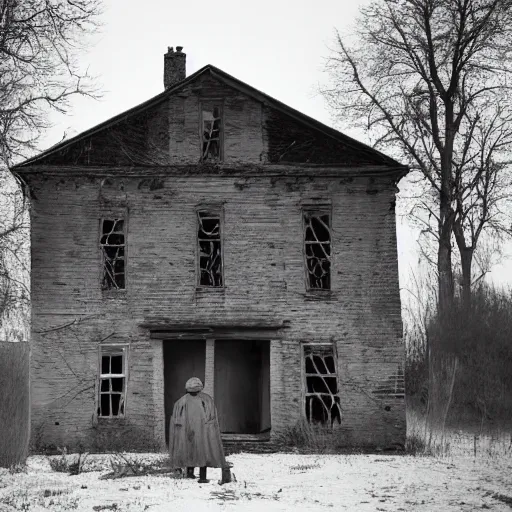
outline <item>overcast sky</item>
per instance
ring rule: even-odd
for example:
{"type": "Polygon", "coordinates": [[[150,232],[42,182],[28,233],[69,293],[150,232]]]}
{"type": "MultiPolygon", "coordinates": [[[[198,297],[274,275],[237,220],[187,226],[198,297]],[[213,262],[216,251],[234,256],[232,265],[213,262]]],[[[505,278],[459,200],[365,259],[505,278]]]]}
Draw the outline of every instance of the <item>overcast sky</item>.
{"type": "MultiPolygon", "coordinates": [[[[317,92],[319,84],[325,80],[324,68],[330,47],[334,46],[335,29],[348,31],[355,20],[360,6],[369,0],[318,0],[314,1],[294,0],[262,0],[250,3],[231,0],[216,2],[201,0],[190,1],[138,0],[104,0],[103,28],[94,36],[94,45],[83,55],[82,62],[92,75],[97,76],[104,95],[100,101],[85,98],[74,99],[70,114],[52,117],[55,126],[40,143],[42,150],[60,141],[65,133],[71,137],[138,104],[163,91],[163,56],[169,46],[183,46],[187,57],[187,76],[208,64],[211,64],[296,109],[332,127],[333,123],[322,97],[317,92]]],[[[400,265],[402,276],[417,263],[415,233],[400,221],[398,229],[400,265]]],[[[512,263],[494,269],[494,280],[512,282],[512,263]]],[[[364,135],[344,125],[342,131],[366,143],[364,135]]]]}
{"type": "Polygon", "coordinates": [[[362,0],[340,1],[321,0],[314,2],[282,0],[277,1],[263,0],[252,3],[228,0],[216,3],[203,0],[181,1],[146,0],[142,2],[130,0],[106,0],[101,33],[95,37],[96,44],[83,57],[84,64],[104,88],[103,99],[97,102],[86,99],[75,101],[73,115],[54,119],[59,123],[44,141],[44,145],[51,145],[61,139],[64,131],[78,133],[163,91],[163,55],[169,46],[183,46],[187,57],[187,75],[191,74],[207,64],[214,65],[283,102],[325,123],[332,122],[322,99],[317,93],[318,83],[324,79],[323,68],[336,27],[342,29],[353,21],[362,0]]]}

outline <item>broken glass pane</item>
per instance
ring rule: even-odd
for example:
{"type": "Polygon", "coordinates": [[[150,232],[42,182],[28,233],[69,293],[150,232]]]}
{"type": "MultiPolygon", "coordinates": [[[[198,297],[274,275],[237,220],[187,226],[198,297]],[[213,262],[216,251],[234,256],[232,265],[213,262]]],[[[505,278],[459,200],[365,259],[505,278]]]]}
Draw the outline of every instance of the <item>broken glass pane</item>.
{"type": "Polygon", "coordinates": [[[108,394],[101,394],[100,397],[100,410],[99,415],[102,416],[110,416],[110,395],[108,394]]]}
{"type": "Polygon", "coordinates": [[[307,283],[308,289],[324,289],[329,290],[331,286],[330,279],[331,267],[331,238],[329,214],[324,213],[304,212],[304,219],[305,253],[306,260],[307,278],[307,283]]]}
{"type": "Polygon", "coordinates": [[[220,216],[208,213],[203,211],[198,211],[198,233],[199,255],[199,286],[223,287],[222,270],[221,235],[220,230],[220,216]]]}
{"type": "Polygon", "coordinates": [[[125,289],[125,247],[124,220],[120,219],[109,220],[104,219],[102,223],[102,231],[100,239],[103,255],[103,270],[102,289],[125,289]]]}
{"type": "Polygon", "coordinates": [[[112,378],[111,381],[111,387],[112,387],[111,391],[116,392],[122,392],[123,390],[124,378],[112,378]]]}
{"type": "Polygon", "coordinates": [[[215,106],[210,109],[204,108],[202,111],[202,119],[203,125],[202,130],[203,134],[202,137],[203,141],[202,148],[202,161],[211,160],[216,161],[220,160],[220,148],[221,126],[221,116],[219,106],[215,106]]]}
{"type": "Polygon", "coordinates": [[[101,392],[107,392],[110,390],[109,385],[109,379],[102,379],[101,382],[101,392]]]}
{"type": "Polygon", "coordinates": [[[330,242],[329,218],[329,214],[313,214],[309,213],[311,214],[307,214],[309,221],[306,225],[306,241],[323,242],[330,242]]]}
{"type": "Polygon", "coordinates": [[[328,372],[326,373],[334,373],[336,372],[335,368],[334,357],[332,356],[325,356],[324,359],[328,372]]]}
{"type": "Polygon", "coordinates": [[[115,355],[111,356],[111,373],[114,374],[122,374],[123,372],[123,366],[122,362],[123,356],[121,355],[115,355]]]}
{"type": "Polygon", "coordinates": [[[312,360],[314,368],[316,369],[315,373],[325,374],[328,373],[326,366],[322,357],[313,354],[312,356],[312,360]]]}
{"type": "Polygon", "coordinates": [[[118,416],[119,414],[119,409],[121,398],[121,394],[111,394],[112,412],[112,416],[118,416]]]}
{"type": "Polygon", "coordinates": [[[338,390],[337,389],[337,377],[310,376],[306,376],[307,393],[327,393],[336,394],[338,390]]]}
{"type": "Polygon", "coordinates": [[[335,421],[341,424],[341,410],[339,397],[334,397],[330,395],[310,395],[306,397],[306,416],[311,423],[318,423],[332,426],[335,421]]]}
{"type": "Polygon", "coordinates": [[[106,355],[103,355],[102,358],[102,364],[101,373],[104,374],[109,374],[110,372],[110,356],[106,355]]]}

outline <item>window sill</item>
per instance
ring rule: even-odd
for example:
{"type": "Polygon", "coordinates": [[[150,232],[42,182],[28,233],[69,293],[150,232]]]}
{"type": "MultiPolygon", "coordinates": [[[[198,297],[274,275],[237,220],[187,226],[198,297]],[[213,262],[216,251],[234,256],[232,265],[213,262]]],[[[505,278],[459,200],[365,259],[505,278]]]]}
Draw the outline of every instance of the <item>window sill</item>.
{"type": "Polygon", "coordinates": [[[200,293],[209,294],[211,293],[216,294],[224,294],[225,290],[225,287],[217,287],[197,286],[196,289],[196,293],[200,293]]]}
{"type": "Polygon", "coordinates": [[[104,425],[124,423],[126,420],[126,416],[108,417],[104,417],[96,416],[96,421],[98,425],[104,425]]]}
{"type": "Polygon", "coordinates": [[[332,290],[323,290],[320,289],[316,290],[309,290],[304,293],[304,298],[309,301],[328,301],[336,299],[336,293],[332,290]]]}
{"type": "Polygon", "coordinates": [[[110,289],[106,290],[102,289],[101,292],[102,298],[107,299],[126,299],[127,293],[127,292],[126,288],[122,289],[110,289]]]}

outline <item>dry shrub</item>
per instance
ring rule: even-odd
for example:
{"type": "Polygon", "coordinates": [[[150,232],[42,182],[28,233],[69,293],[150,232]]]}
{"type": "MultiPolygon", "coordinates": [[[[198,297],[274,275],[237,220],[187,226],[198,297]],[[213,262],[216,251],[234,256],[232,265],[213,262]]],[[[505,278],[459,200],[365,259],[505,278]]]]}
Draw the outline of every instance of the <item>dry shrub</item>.
{"type": "MultiPolygon", "coordinates": [[[[431,451],[440,443],[444,452],[445,431],[462,430],[472,434],[479,434],[512,429],[512,375],[510,371],[512,364],[512,293],[498,290],[484,284],[474,290],[470,307],[465,306],[457,297],[448,315],[442,320],[433,308],[424,320],[424,328],[413,331],[414,336],[408,339],[409,349],[406,367],[406,386],[411,453],[421,451],[418,439],[422,438],[427,451],[431,451]],[[425,427],[410,429],[410,417],[418,417],[425,427]]],[[[415,318],[418,324],[423,319],[415,318]]]]}
{"type": "Polygon", "coordinates": [[[321,453],[334,452],[336,449],[335,443],[333,443],[333,431],[328,427],[320,425],[313,425],[305,420],[300,420],[292,426],[287,427],[277,436],[276,443],[284,447],[296,448],[302,451],[321,453]]]}
{"type": "Polygon", "coordinates": [[[28,455],[30,408],[29,381],[29,344],[25,342],[8,343],[0,341],[0,433],[0,467],[7,467],[24,463],[28,455]]]}
{"type": "Polygon", "coordinates": [[[437,318],[433,319],[428,330],[428,340],[434,353],[442,360],[458,360],[458,367],[453,388],[453,394],[448,421],[453,426],[458,426],[456,420],[460,418],[465,426],[482,426],[489,420],[496,424],[505,422],[512,417],[512,375],[510,371],[512,364],[512,295],[508,292],[498,291],[488,285],[483,285],[473,292],[471,307],[466,309],[460,301],[456,301],[449,316],[449,321],[443,323],[437,318]]]}

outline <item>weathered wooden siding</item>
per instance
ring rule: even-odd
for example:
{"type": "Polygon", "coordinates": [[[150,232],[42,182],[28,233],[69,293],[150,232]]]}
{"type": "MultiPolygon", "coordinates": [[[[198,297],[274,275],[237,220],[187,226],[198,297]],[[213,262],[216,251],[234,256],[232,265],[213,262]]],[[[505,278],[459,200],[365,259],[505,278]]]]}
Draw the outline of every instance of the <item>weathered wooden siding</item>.
{"type": "Polygon", "coordinates": [[[343,143],[299,122],[284,113],[270,107],[264,107],[264,129],[268,143],[268,149],[266,155],[268,161],[273,163],[284,162],[331,164],[342,164],[348,166],[359,166],[379,163],[375,153],[354,148],[348,141],[343,143]]]}
{"type": "Polygon", "coordinates": [[[204,74],[169,97],[157,98],[156,103],[141,111],[129,112],[113,125],[84,137],[64,148],[41,159],[39,164],[55,166],[120,166],[135,165],[142,166],[195,165],[200,161],[202,145],[200,123],[202,102],[214,103],[222,107],[223,164],[301,163],[320,164],[342,164],[347,167],[355,167],[382,164],[382,158],[370,149],[346,137],[339,140],[277,108],[268,102],[262,102],[227,85],[210,74],[204,74]]]}
{"type": "Polygon", "coordinates": [[[222,119],[224,143],[224,162],[228,164],[237,163],[260,163],[264,158],[264,149],[262,125],[262,104],[230,88],[209,76],[202,76],[197,81],[184,88],[179,95],[169,98],[169,164],[196,164],[201,157],[200,120],[201,101],[214,101],[222,106],[222,119]]]}
{"type": "MultiPolygon", "coordinates": [[[[338,444],[384,444],[405,439],[404,400],[377,393],[396,373],[403,358],[394,209],[394,187],[387,181],[376,180],[369,195],[367,179],[258,177],[242,178],[209,175],[159,178],[152,187],[143,178],[117,177],[106,181],[96,177],[33,177],[30,184],[34,194],[32,217],[32,300],[33,333],[32,378],[33,415],[33,444],[75,445],[81,443],[89,448],[162,449],[163,423],[163,400],[162,341],[150,341],[148,331],[139,325],[160,316],[176,323],[224,325],[231,323],[290,321],[282,339],[271,342],[271,402],[272,436],[295,423],[302,415],[300,341],[336,342],[338,354],[343,424],[336,434],[338,444]],[[301,204],[314,201],[332,203],[333,241],[332,292],[327,299],[313,300],[305,291],[301,204]],[[130,343],[127,418],[103,421],[95,419],[95,385],[98,368],[98,344],[104,340],[130,343]],[[225,290],[196,290],[196,228],[195,205],[209,203],[223,203],[224,217],[223,233],[225,290]],[[127,290],[116,293],[103,293],[100,288],[99,218],[122,212],[127,215],[127,290]]],[[[256,125],[259,114],[246,102],[242,108],[251,110],[256,125]]],[[[234,156],[243,147],[232,141],[234,156]]]]}
{"type": "Polygon", "coordinates": [[[263,111],[262,104],[232,89],[209,76],[201,76],[197,81],[183,88],[179,94],[163,99],[158,103],[142,112],[128,115],[117,124],[103,131],[86,137],[74,144],[45,158],[42,162],[47,165],[80,165],[84,166],[107,165],[144,165],[148,166],[186,164],[197,164],[200,160],[202,146],[200,124],[201,101],[214,101],[222,107],[222,126],[224,143],[223,160],[226,164],[241,163],[261,163],[266,157],[263,130],[263,111]]]}

